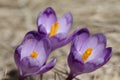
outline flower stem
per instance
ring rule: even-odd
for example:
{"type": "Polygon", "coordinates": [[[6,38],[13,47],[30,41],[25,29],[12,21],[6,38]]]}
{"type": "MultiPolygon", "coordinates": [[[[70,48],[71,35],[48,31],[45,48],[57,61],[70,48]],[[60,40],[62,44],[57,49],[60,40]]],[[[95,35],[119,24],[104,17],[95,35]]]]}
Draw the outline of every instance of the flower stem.
{"type": "Polygon", "coordinates": [[[43,78],[43,74],[40,74],[40,80],[44,79],[43,78]]]}
{"type": "Polygon", "coordinates": [[[74,78],[73,74],[70,73],[66,79],[67,80],[72,80],[74,78]]]}
{"type": "Polygon", "coordinates": [[[23,76],[19,76],[19,79],[17,80],[24,80],[24,77],[23,76]]]}

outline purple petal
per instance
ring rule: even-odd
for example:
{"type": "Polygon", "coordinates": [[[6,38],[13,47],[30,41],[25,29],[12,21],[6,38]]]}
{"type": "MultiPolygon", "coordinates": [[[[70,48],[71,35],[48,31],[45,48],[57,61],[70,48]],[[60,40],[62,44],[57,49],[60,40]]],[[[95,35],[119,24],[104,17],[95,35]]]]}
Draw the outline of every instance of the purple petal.
{"type": "Polygon", "coordinates": [[[74,52],[70,52],[69,56],[68,57],[68,64],[70,68],[70,73],[74,75],[72,76],[75,76],[82,73],[84,68],[83,64],[84,66],[84,63],[82,61],[81,57],[80,56],[78,60],[78,58],[76,59],[77,58],[73,55],[76,54],[74,52]]]}
{"type": "MultiPolygon", "coordinates": [[[[73,51],[77,51],[77,53],[79,54],[78,51],[81,49],[82,46],[83,46],[84,40],[87,39],[89,37],[89,32],[87,28],[82,28],[82,29],[77,30],[74,32],[72,36],[73,36],[72,38],[73,38],[73,41],[72,42],[71,50],[73,52],[73,51]],[[80,40],[78,41],[79,38],[80,40]],[[79,44],[79,45],[78,44],[79,44]]],[[[75,52],[76,53],[76,52],[75,52]]],[[[75,55],[76,55],[76,54],[75,55]]]]}
{"type": "MultiPolygon", "coordinates": [[[[79,30],[81,31],[81,33],[77,32],[80,34],[77,34],[73,41],[73,43],[72,43],[77,50],[78,51],[81,49],[85,41],[88,39],[89,35],[89,32],[86,28],[86,32],[84,29],[79,30]]],[[[73,47],[72,46],[72,48],[73,48],[73,47]]]]}
{"type": "Polygon", "coordinates": [[[89,48],[92,48],[94,50],[98,44],[99,42],[97,35],[93,35],[91,36],[84,42],[83,43],[85,44],[83,44],[81,49],[79,51],[81,55],[89,48]]]}
{"type": "Polygon", "coordinates": [[[43,41],[44,47],[47,57],[48,57],[52,50],[52,44],[49,39],[50,38],[43,38],[42,41],[43,41]]]}
{"type": "Polygon", "coordinates": [[[25,57],[30,55],[34,50],[37,43],[37,40],[35,39],[27,39],[18,47],[21,47],[21,51],[20,56],[21,54],[21,59],[23,59],[25,57]]]}
{"type": "Polygon", "coordinates": [[[104,43],[99,43],[95,49],[93,49],[92,53],[89,57],[87,61],[89,61],[93,59],[98,59],[100,56],[100,54],[101,56],[106,46],[106,44],[104,43]]]}
{"type": "Polygon", "coordinates": [[[108,48],[106,48],[102,54],[103,55],[101,55],[95,59],[92,60],[86,63],[84,66],[85,67],[84,70],[85,73],[91,72],[99,68],[108,62],[112,55],[112,48],[110,47],[108,48]],[[89,66],[91,67],[88,67],[89,66]]]}
{"type": "Polygon", "coordinates": [[[96,70],[97,69],[98,69],[95,64],[91,63],[87,62],[89,63],[87,63],[83,65],[84,67],[82,74],[83,73],[88,73],[96,70]]]}
{"type": "Polygon", "coordinates": [[[106,38],[104,34],[100,33],[96,34],[96,35],[98,38],[99,43],[104,43],[106,46],[106,38]]]}
{"type": "Polygon", "coordinates": [[[57,34],[58,33],[68,33],[70,30],[72,26],[73,22],[73,18],[71,13],[68,13],[66,14],[59,19],[58,22],[60,26],[59,26],[57,34]]]}
{"type": "Polygon", "coordinates": [[[37,58],[40,62],[39,66],[40,65],[43,65],[45,63],[47,56],[44,46],[44,42],[42,41],[37,42],[36,40],[31,40],[33,39],[29,40],[31,39],[27,40],[27,41],[23,43],[24,44],[20,46],[22,46],[21,54],[20,52],[21,56],[21,60],[22,59],[25,57],[30,56],[30,54],[34,51],[36,51],[38,53],[38,57],[37,58]]]}
{"type": "Polygon", "coordinates": [[[84,53],[84,51],[88,48],[92,48],[92,49],[96,48],[96,46],[100,43],[104,43],[106,46],[106,40],[105,36],[101,33],[99,33],[94,35],[93,35],[88,38],[84,43],[82,48],[81,49],[82,52],[80,53],[84,53]]]}
{"type": "Polygon", "coordinates": [[[36,73],[42,74],[50,70],[54,67],[56,63],[56,59],[54,59],[47,64],[41,67],[41,69],[36,73]]]}
{"type": "Polygon", "coordinates": [[[39,25],[41,26],[38,26],[38,32],[43,35],[43,37],[47,35],[48,34],[45,27],[43,25],[39,25]]]}
{"type": "Polygon", "coordinates": [[[38,52],[38,57],[36,58],[39,62],[40,63],[39,66],[41,66],[46,62],[48,55],[46,54],[47,50],[46,52],[44,44],[45,43],[44,40],[42,40],[38,42],[34,49],[34,50],[38,52]]]}
{"type": "Polygon", "coordinates": [[[98,33],[98,34],[93,35],[96,36],[98,40],[97,46],[93,49],[92,53],[88,59],[87,61],[91,60],[95,58],[96,58],[100,57],[98,56],[103,54],[100,53],[103,53],[104,48],[105,50],[106,44],[106,38],[102,33],[98,33]]]}
{"type": "Polygon", "coordinates": [[[109,47],[105,49],[101,55],[100,53],[98,60],[102,60],[103,58],[103,63],[100,64],[100,66],[101,66],[108,62],[109,58],[110,59],[112,55],[112,49],[113,48],[109,47]]]}
{"type": "Polygon", "coordinates": [[[39,14],[37,21],[37,26],[41,26],[40,25],[44,26],[48,34],[50,32],[52,24],[56,22],[57,20],[55,12],[51,7],[48,7],[47,10],[46,8],[44,12],[39,14]]]}
{"type": "Polygon", "coordinates": [[[53,43],[54,41],[54,44],[52,44],[52,51],[55,50],[55,49],[63,46],[67,43],[69,43],[69,39],[67,38],[66,34],[58,34],[50,38],[50,42],[53,43]]]}
{"type": "Polygon", "coordinates": [[[29,39],[33,39],[40,40],[42,38],[43,34],[41,34],[36,31],[30,31],[27,33],[26,34],[23,41],[29,39]]]}
{"type": "Polygon", "coordinates": [[[22,76],[26,76],[31,75],[35,72],[37,72],[40,68],[42,66],[38,65],[41,63],[36,59],[34,59],[30,57],[26,57],[22,59],[20,64],[22,72],[21,70],[22,74],[22,76]]]}
{"type": "Polygon", "coordinates": [[[98,39],[94,34],[93,36],[89,37],[88,41],[85,41],[88,43],[84,44],[87,46],[85,47],[90,47],[94,49],[97,45],[98,43],[98,39]]]}
{"type": "Polygon", "coordinates": [[[106,47],[106,53],[105,51],[106,54],[104,58],[106,63],[111,57],[112,55],[112,47],[108,47],[107,49],[106,47]]]}
{"type": "MultiPolygon", "coordinates": [[[[41,44],[40,46],[39,44],[39,48],[36,44],[37,44],[41,43],[38,41],[41,40],[41,39],[46,37],[42,37],[43,35],[35,31],[31,31],[29,32],[25,35],[23,42],[16,48],[21,48],[21,53],[20,51],[21,57],[21,59],[25,57],[30,55],[36,48],[37,50],[36,46],[40,49],[37,49],[39,50],[43,48],[43,47],[45,46],[41,44]],[[42,48],[41,48],[41,47],[42,47],[42,48]]],[[[45,50],[44,55],[46,52],[45,50]]],[[[50,45],[49,43],[48,47],[50,45]]],[[[44,41],[43,40],[43,42],[44,42],[44,41]]],[[[38,51],[38,52],[39,52],[40,51],[38,51]]],[[[42,53],[43,55],[43,52],[42,53]]]]}

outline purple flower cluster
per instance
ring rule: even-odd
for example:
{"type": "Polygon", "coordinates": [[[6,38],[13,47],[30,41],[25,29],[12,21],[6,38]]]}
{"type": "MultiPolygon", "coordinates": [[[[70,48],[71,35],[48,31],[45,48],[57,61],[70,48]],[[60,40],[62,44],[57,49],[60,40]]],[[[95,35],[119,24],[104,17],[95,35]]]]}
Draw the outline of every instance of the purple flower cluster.
{"type": "Polygon", "coordinates": [[[16,48],[14,56],[15,61],[19,70],[20,75],[20,79],[18,80],[24,80],[24,77],[32,75],[42,74],[50,70],[54,67],[56,63],[56,59],[54,59],[48,63],[46,63],[49,56],[52,51],[65,45],[69,43],[69,42],[73,43],[71,45],[70,53],[68,57],[68,64],[70,68],[70,72],[68,78],[65,80],[71,80],[78,75],[84,73],[88,73],[94,71],[102,66],[106,63],[107,63],[110,58],[112,54],[112,48],[110,47],[106,48],[106,37],[101,33],[99,33],[92,35],[91,36],[88,30],[89,29],[84,28],[75,30],[71,35],[68,35],[73,23],[73,18],[71,13],[67,13],[61,17],[62,18],[57,19],[55,11],[50,7],[49,6],[46,10],[39,14],[37,21],[38,31],[31,31],[26,34],[23,40],[20,45],[16,48]]]}

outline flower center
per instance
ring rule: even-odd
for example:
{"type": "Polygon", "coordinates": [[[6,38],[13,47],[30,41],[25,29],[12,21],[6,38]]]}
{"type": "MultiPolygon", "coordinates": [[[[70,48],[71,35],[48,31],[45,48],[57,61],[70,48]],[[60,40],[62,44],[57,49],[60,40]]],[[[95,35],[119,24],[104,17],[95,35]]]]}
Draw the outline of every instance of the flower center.
{"type": "Polygon", "coordinates": [[[30,57],[35,58],[37,58],[38,54],[36,51],[33,51],[30,55],[30,57]]]}
{"type": "Polygon", "coordinates": [[[55,35],[56,35],[57,32],[59,27],[59,23],[58,22],[54,22],[56,23],[52,24],[51,30],[49,34],[49,37],[51,37],[55,35]]]}
{"type": "Polygon", "coordinates": [[[82,59],[85,63],[91,54],[93,49],[92,48],[88,48],[84,53],[82,56],[82,59]]]}

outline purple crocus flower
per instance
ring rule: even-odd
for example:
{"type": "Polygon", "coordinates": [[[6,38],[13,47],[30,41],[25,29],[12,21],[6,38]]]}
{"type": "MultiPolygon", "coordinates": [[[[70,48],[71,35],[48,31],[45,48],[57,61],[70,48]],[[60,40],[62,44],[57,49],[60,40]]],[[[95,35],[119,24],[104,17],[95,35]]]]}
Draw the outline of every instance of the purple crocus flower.
{"type": "Polygon", "coordinates": [[[94,71],[102,66],[106,63],[107,63],[110,58],[111,58],[112,54],[112,48],[110,47],[106,48],[106,40],[105,36],[101,33],[96,34],[92,35],[90,35],[88,30],[85,28],[81,29],[79,32],[78,30],[78,35],[77,33],[73,41],[72,42],[71,50],[68,58],[68,62],[70,69],[70,73],[67,79],[65,80],[71,80],[76,76],[83,73],[88,73],[94,71]]]}
{"type": "Polygon", "coordinates": [[[72,26],[73,21],[73,17],[72,17],[71,13],[67,13],[57,20],[56,14],[54,10],[50,7],[48,7],[44,12],[39,14],[37,21],[37,24],[39,33],[44,34],[44,36],[48,36],[52,44],[52,50],[53,50],[60,47],[65,45],[71,41],[72,40],[75,33],[75,31],[72,35],[68,36],[68,34],[72,26]]]}
{"type": "Polygon", "coordinates": [[[39,74],[43,74],[43,73],[48,71],[54,67],[56,63],[56,59],[54,59],[50,62],[47,65],[46,63],[48,56],[51,51],[51,46],[50,42],[47,38],[43,37],[45,38],[42,38],[42,34],[41,36],[38,32],[34,31],[31,31],[27,33],[24,38],[23,42],[17,47],[15,51],[14,58],[20,73],[21,78],[20,79],[20,80],[24,80],[22,79],[27,76],[39,74]]]}

